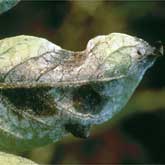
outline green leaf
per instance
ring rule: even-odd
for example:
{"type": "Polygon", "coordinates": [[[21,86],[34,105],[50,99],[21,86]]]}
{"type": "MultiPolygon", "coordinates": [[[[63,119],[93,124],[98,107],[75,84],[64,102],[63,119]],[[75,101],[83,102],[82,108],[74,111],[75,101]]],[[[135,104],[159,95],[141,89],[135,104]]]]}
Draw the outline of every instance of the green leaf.
{"type": "Polygon", "coordinates": [[[3,14],[1,13],[5,12],[15,6],[20,0],[0,0],[0,14],[3,14]]]}

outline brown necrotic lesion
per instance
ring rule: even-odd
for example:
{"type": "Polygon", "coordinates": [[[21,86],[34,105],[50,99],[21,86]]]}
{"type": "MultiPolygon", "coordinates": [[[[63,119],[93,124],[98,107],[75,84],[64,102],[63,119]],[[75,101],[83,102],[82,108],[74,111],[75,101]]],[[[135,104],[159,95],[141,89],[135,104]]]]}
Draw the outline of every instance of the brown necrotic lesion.
{"type": "Polygon", "coordinates": [[[53,97],[47,92],[49,91],[46,87],[45,89],[37,88],[33,88],[29,89],[23,88],[17,88],[13,89],[5,89],[1,90],[1,94],[7,98],[10,104],[11,103],[17,110],[24,111],[28,110],[28,112],[30,112],[35,115],[50,115],[55,114],[56,110],[56,106],[53,97]]]}
{"type": "Polygon", "coordinates": [[[84,85],[78,88],[73,91],[73,105],[75,109],[79,112],[84,113],[96,114],[100,112],[103,106],[107,100],[108,99],[102,96],[93,89],[91,85],[84,85]]]}

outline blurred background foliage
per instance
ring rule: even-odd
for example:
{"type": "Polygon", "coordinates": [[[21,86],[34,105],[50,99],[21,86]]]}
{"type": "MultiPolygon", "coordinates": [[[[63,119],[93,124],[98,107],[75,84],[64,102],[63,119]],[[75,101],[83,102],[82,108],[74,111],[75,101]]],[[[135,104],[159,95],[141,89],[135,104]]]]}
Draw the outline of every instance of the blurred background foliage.
{"type": "MultiPolygon", "coordinates": [[[[123,111],[118,114],[110,121],[98,126],[93,127],[90,138],[84,140],[76,138],[70,135],[59,142],[30,151],[18,154],[31,159],[36,162],[44,164],[85,164],[122,163],[165,163],[165,133],[164,129],[165,125],[165,78],[164,74],[165,62],[165,57],[161,57],[156,63],[146,74],[142,82],[123,111]]],[[[72,1],[39,1],[23,1],[9,11],[0,15],[0,38],[24,34],[37,36],[45,38],[61,46],[66,49],[77,51],[85,49],[87,41],[93,37],[103,34],[108,34],[112,32],[119,32],[137,36],[142,38],[151,43],[160,40],[165,43],[165,2],[161,1],[117,1],[92,0],[72,1]]]]}

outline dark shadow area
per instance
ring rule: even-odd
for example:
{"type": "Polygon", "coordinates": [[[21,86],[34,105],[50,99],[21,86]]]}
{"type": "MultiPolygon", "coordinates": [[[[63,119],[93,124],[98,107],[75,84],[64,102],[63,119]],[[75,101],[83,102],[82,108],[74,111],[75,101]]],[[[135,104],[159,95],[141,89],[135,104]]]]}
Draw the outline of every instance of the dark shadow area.
{"type": "Polygon", "coordinates": [[[0,27],[0,32],[1,30],[0,38],[8,37],[18,35],[24,34],[29,35],[41,36],[45,37],[50,34],[49,31],[54,31],[54,32],[58,29],[65,19],[70,10],[70,2],[68,1],[22,1],[11,10],[2,14],[0,17],[0,22],[1,20],[0,27]]]}
{"type": "Polygon", "coordinates": [[[143,146],[148,154],[148,155],[150,159],[150,163],[163,164],[165,163],[165,155],[164,157],[165,149],[165,140],[164,142],[165,137],[165,133],[164,129],[165,123],[165,111],[163,110],[157,110],[156,112],[146,113],[136,114],[133,116],[128,117],[123,120],[120,124],[121,130],[125,132],[123,133],[127,135],[131,138],[135,140],[135,141],[143,146]]]}

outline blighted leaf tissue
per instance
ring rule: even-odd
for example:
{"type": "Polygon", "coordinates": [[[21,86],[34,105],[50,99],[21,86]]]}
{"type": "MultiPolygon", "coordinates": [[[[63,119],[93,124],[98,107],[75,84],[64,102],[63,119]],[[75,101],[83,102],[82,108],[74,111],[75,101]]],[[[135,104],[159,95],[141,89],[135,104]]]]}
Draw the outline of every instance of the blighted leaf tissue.
{"type": "Polygon", "coordinates": [[[95,124],[100,124],[112,118],[117,112],[121,110],[128,101],[142,78],[146,70],[151,67],[160,53],[158,49],[151,46],[148,43],[141,39],[124,34],[118,33],[110,33],[112,34],[95,37],[89,41],[85,50],[80,52],[74,52],[63,49],[45,39],[29,36],[20,36],[8,38],[0,40],[0,140],[0,149],[7,150],[16,150],[29,149],[56,141],[60,139],[69,132],[78,137],[86,137],[89,135],[90,127],[95,124]]]}

